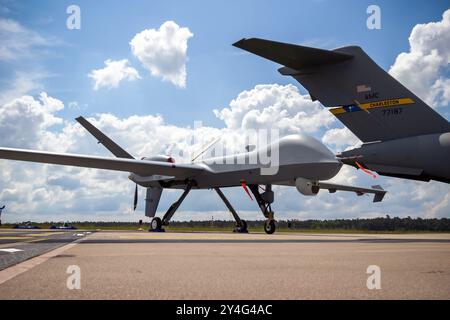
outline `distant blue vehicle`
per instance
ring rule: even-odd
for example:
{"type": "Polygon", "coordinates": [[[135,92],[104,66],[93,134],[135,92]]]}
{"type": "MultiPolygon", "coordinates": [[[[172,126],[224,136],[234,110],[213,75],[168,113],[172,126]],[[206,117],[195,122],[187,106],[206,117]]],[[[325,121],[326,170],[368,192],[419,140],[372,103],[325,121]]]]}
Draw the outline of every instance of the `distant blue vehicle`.
{"type": "Polygon", "coordinates": [[[42,229],[39,227],[31,224],[31,222],[26,222],[25,224],[20,225],[16,225],[15,224],[14,229],[42,229]]]}

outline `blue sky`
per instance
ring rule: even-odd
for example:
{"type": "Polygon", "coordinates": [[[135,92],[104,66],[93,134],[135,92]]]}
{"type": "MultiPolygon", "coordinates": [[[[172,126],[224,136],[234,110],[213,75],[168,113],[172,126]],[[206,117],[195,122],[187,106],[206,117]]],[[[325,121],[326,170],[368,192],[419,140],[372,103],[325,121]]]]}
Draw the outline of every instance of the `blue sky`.
{"type": "MultiPolygon", "coordinates": [[[[409,38],[415,25],[442,21],[444,12],[450,7],[448,1],[328,1],[324,0],[296,1],[61,1],[18,1],[0,0],[0,23],[22,29],[19,37],[0,29],[0,61],[0,106],[28,95],[38,102],[41,91],[58,101],[49,103],[54,109],[44,111],[36,120],[28,113],[31,108],[23,107],[24,128],[17,127],[9,140],[6,136],[0,137],[0,145],[82,153],[108,154],[77,129],[73,119],[80,115],[95,118],[100,127],[133,152],[164,152],[169,147],[164,135],[180,139],[185,129],[194,125],[194,121],[201,120],[211,134],[225,134],[221,129],[232,129],[227,122],[216,115],[213,110],[231,109],[232,100],[240,106],[239,94],[246,91],[256,95],[261,93],[261,84],[269,84],[273,95],[295,94],[296,86],[305,95],[304,89],[292,78],[281,76],[277,71],[278,65],[237,49],[231,44],[244,37],[257,37],[329,49],[351,44],[361,46],[384,70],[389,70],[401,52],[413,55],[409,38]],[[130,41],[145,29],[157,29],[167,21],[173,21],[181,28],[187,28],[194,35],[187,40],[186,64],[186,86],[182,88],[151,74],[130,47],[130,41]],[[128,66],[136,70],[141,78],[130,81],[123,80],[114,88],[102,87],[95,91],[90,72],[104,68],[106,59],[116,61],[127,59],[128,66]],[[81,30],[69,30],[66,26],[66,8],[73,3],[81,8],[81,30]],[[367,7],[373,3],[381,8],[381,30],[370,30],[366,27],[367,7]],[[1,58],[5,46],[21,55],[11,59],[1,58]],[[20,136],[30,136],[33,143],[22,145],[20,136]],[[135,133],[132,125],[143,124],[135,133]],[[110,113],[114,118],[101,117],[110,113]],[[74,101],[79,107],[69,107],[74,101]],[[145,144],[138,142],[143,137],[145,144]]],[[[101,211],[104,217],[115,217],[130,204],[133,185],[121,174],[93,171],[97,180],[88,182],[84,171],[42,169],[40,165],[2,163],[3,173],[0,177],[0,202],[7,200],[10,210],[33,219],[39,217],[39,206],[56,197],[52,218],[63,209],[69,212],[84,210],[101,211]],[[108,178],[126,180],[120,185],[127,189],[120,192],[108,185],[108,178]],[[18,169],[22,170],[19,179],[13,179],[8,173],[18,169]],[[83,206],[75,201],[75,196],[82,200],[83,206]],[[32,184],[24,186],[29,179],[35,180],[32,184]],[[101,205],[102,194],[108,199],[101,205]],[[76,183],[81,176],[87,180],[76,183]]],[[[393,215],[419,215],[424,211],[437,208],[435,216],[450,216],[449,186],[432,182],[426,192],[426,184],[379,177],[378,183],[395,189],[402,188],[401,196],[373,209],[367,209],[368,202],[347,195],[309,200],[298,205],[291,197],[297,193],[281,192],[278,208],[290,213],[302,212],[301,217],[312,217],[319,213],[324,217],[374,216],[389,213],[393,215]],[[417,190],[418,196],[408,200],[408,190],[417,190]],[[337,209],[330,210],[327,206],[334,203],[337,209]]],[[[448,63],[443,62],[423,85],[409,70],[413,70],[410,64],[391,71],[403,82],[430,103],[439,98],[426,96],[438,79],[449,80],[448,63]]],[[[206,200],[199,203],[196,198],[188,199],[184,208],[187,218],[194,211],[210,212],[224,210],[223,205],[215,197],[200,193],[206,200]]],[[[331,128],[344,130],[340,122],[317,123],[317,129],[299,129],[327,143],[325,136],[331,128]]],[[[372,181],[366,175],[346,170],[341,181],[368,186],[372,181]]],[[[421,54],[427,55],[436,46],[444,57],[449,47],[435,39],[421,54]]],[[[443,98],[432,107],[449,119],[448,101],[443,98]]],[[[352,145],[349,135],[341,135],[349,141],[328,145],[334,151],[352,145]]],[[[177,194],[163,195],[161,206],[166,208],[177,194]]],[[[242,189],[229,194],[234,201],[242,200],[242,189]]],[[[241,207],[248,212],[257,212],[252,203],[245,202],[241,207]]],[[[298,96],[300,107],[310,105],[298,96]]],[[[441,93],[447,91],[449,82],[444,82],[441,93]]],[[[427,25],[426,29],[433,33],[434,25],[427,25]]],[[[308,117],[313,116],[312,109],[306,112],[308,117]]],[[[27,99],[24,104],[36,102],[27,99]]],[[[262,110],[268,106],[256,106],[262,110]]]]}
{"type": "MultiPolygon", "coordinates": [[[[376,1],[382,11],[382,30],[370,30],[366,28],[366,8],[372,1],[232,1],[221,2],[205,1],[76,1],[81,9],[82,30],[69,30],[64,26],[68,16],[64,10],[74,1],[13,2],[10,6],[11,11],[7,16],[40,33],[57,39],[62,44],[46,49],[50,52],[36,61],[30,61],[31,65],[14,65],[2,66],[2,89],[9,84],[7,80],[16,69],[43,68],[51,75],[44,82],[46,88],[64,102],[75,101],[88,105],[85,116],[100,112],[111,112],[119,116],[134,114],[142,115],[160,113],[167,121],[176,125],[192,125],[195,120],[203,120],[205,124],[218,126],[222,125],[210,110],[226,106],[238,93],[259,83],[296,84],[294,80],[279,75],[273,63],[241,52],[230,45],[243,37],[260,37],[287,42],[309,44],[324,48],[333,48],[349,44],[361,45],[384,69],[392,65],[397,54],[408,49],[408,37],[413,26],[418,23],[438,20],[448,5],[445,1],[376,1]],[[189,41],[187,89],[181,89],[146,74],[142,81],[125,84],[116,90],[93,91],[90,79],[86,76],[92,69],[101,67],[104,60],[127,58],[139,70],[139,64],[130,51],[129,42],[136,33],[147,28],[157,28],[166,20],[172,20],[181,26],[187,26],[194,35],[189,41]]],[[[61,114],[66,118],[75,118],[79,112],[67,109],[61,114]]]]}

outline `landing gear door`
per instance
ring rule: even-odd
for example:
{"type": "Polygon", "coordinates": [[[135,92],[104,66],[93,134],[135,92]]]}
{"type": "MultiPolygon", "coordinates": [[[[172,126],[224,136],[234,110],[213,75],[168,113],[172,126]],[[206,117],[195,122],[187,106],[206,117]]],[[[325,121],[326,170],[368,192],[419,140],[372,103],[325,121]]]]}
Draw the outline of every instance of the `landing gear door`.
{"type": "Polygon", "coordinates": [[[148,187],[146,191],[145,208],[145,216],[150,217],[154,217],[159,203],[163,188],[159,187],[148,187]]]}

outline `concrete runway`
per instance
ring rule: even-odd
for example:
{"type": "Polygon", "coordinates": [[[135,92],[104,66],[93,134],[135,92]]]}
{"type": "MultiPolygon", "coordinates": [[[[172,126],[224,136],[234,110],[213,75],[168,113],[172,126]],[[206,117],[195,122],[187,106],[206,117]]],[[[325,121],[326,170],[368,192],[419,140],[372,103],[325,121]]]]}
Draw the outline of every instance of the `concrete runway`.
{"type": "Polygon", "coordinates": [[[0,299],[450,299],[450,234],[379,235],[323,234],[247,234],[115,232],[98,232],[88,235],[74,243],[4,270],[0,271],[0,299]],[[381,270],[381,290],[369,290],[365,284],[369,276],[366,272],[369,265],[378,265],[381,270]],[[69,276],[66,272],[69,265],[78,265],[81,271],[81,290],[69,290],[66,285],[69,276]],[[4,277],[7,272],[10,279],[2,283],[4,277]]]}

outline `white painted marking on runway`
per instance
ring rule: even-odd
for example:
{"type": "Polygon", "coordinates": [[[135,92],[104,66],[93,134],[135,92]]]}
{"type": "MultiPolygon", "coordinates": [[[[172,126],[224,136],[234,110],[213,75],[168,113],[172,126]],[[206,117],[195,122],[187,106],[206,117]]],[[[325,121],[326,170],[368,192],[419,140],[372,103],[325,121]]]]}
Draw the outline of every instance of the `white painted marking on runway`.
{"type": "Polygon", "coordinates": [[[78,239],[73,242],[45,253],[41,255],[25,261],[13,266],[7,268],[0,271],[0,285],[5,282],[17,276],[18,275],[23,273],[44,262],[51,258],[56,256],[69,249],[77,245],[83,239],[78,239]]]}
{"type": "Polygon", "coordinates": [[[2,248],[4,249],[0,249],[0,251],[11,253],[13,253],[22,251],[24,250],[13,248],[2,248]]]}

